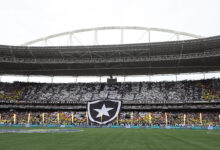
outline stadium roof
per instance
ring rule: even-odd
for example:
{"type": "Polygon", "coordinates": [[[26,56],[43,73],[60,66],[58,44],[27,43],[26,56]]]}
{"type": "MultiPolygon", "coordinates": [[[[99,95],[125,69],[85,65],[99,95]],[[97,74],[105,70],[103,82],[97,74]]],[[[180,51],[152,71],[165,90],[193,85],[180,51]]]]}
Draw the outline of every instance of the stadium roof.
{"type": "Polygon", "coordinates": [[[161,74],[171,74],[184,73],[197,72],[220,71],[220,36],[191,40],[168,42],[159,42],[151,43],[133,44],[111,45],[85,46],[39,47],[16,46],[0,45],[0,74],[32,75],[67,76],[82,76],[95,75],[99,76],[106,75],[138,75],[161,74]]]}

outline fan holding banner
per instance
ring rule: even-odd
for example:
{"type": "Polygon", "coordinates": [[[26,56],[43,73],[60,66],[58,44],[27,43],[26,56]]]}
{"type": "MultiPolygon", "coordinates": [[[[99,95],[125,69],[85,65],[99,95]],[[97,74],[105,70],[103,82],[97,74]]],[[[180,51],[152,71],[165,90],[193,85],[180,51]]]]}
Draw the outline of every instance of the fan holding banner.
{"type": "Polygon", "coordinates": [[[117,100],[95,100],[97,101],[88,102],[87,104],[87,108],[89,119],[92,123],[93,122],[100,124],[105,124],[110,122],[116,119],[119,114],[121,107],[121,101],[117,100]]]}

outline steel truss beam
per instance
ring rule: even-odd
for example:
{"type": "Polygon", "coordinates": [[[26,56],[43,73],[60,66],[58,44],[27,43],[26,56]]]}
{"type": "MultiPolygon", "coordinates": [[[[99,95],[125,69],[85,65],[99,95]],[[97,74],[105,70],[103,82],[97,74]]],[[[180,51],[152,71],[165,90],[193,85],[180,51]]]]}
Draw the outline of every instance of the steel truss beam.
{"type": "Polygon", "coordinates": [[[194,34],[178,31],[168,29],[156,28],[152,27],[148,27],[130,26],[108,26],[106,27],[99,27],[83,29],[69,31],[56,34],[52,35],[51,35],[44,37],[31,41],[25,43],[20,46],[27,46],[40,42],[44,42],[44,44],[46,44],[48,40],[54,38],[67,35],[72,35],[76,33],[87,32],[91,31],[95,31],[96,33],[96,38],[97,36],[97,31],[104,30],[121,30],[121,43],[123,43],[123,30],[144,30],[148,32],[149,34],[149,35],[148,39],[150,43],[150,32],[153,31],[168,33],[169,33],[173,34],[177,36],[178,39],[179,35],[186,36],[194,38],[203,38],[202,36],[194,34]]]}

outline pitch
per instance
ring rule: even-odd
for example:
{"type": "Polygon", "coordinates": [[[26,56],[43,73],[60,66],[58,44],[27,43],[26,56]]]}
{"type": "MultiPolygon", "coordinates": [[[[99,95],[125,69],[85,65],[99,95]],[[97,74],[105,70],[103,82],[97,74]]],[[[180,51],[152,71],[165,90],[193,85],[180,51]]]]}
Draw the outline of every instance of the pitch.
{"type": "MultiPolygon", "coordinates": [[[[220,144],[220,131],[216,130],[211,131],[205,130],[190,130],[178,129],[174,130],[158,129],[122,129],[100,128],[87,128],[85,129],[79,129],[84,131],[82,132],[54,133],[0,133],[0,149],[3,150],[68,150],[201,150],[205,149],[214,150],[219,150],[220,144]]],[[[0,128],[3,129],[10,129],[8,128],[0,128]]]]}

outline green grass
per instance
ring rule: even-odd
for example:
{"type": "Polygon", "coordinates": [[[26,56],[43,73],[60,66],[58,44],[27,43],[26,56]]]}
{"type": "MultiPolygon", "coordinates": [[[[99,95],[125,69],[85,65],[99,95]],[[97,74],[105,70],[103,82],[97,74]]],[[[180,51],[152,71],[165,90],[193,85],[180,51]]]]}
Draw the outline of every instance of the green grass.
{"type": "MultiPolygon", "coordinates": [[[[220,150],[220,131],[194,130],[181,130],[151,129],[121,129],[91,128],[89,129],[81,129],[85,131],[80,132],[60,133],[0,133],[0,150],[220,150]]],[[[1,130],[6,128],[0,128],[1,130]]]]}

